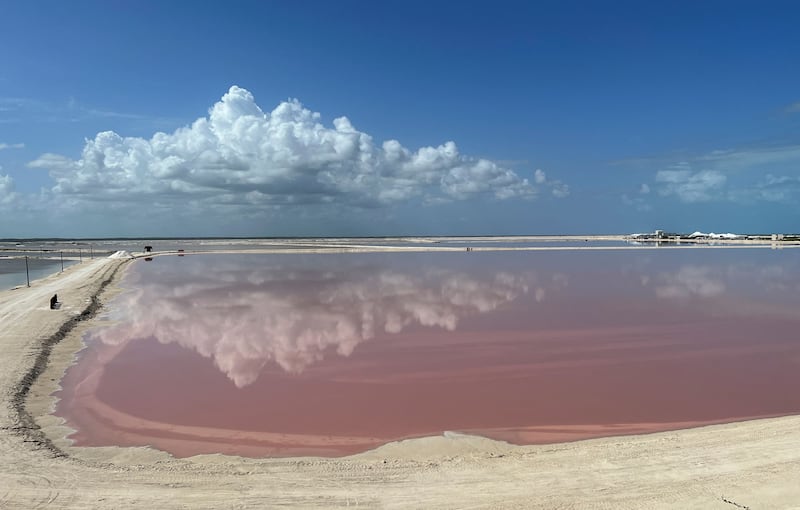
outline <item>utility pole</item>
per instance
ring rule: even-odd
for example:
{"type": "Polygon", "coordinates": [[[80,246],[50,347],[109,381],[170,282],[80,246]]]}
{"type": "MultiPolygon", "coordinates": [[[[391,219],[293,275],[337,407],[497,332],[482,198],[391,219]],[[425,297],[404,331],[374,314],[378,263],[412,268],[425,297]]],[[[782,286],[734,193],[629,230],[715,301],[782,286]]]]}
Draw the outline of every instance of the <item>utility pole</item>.
{"type": "Polygon", "coordinates": [[[27,286],[30,287],[29,269],[28,262],[28,257],[26,254],[25,258],[26,268],[26,274],[27,286]]]}

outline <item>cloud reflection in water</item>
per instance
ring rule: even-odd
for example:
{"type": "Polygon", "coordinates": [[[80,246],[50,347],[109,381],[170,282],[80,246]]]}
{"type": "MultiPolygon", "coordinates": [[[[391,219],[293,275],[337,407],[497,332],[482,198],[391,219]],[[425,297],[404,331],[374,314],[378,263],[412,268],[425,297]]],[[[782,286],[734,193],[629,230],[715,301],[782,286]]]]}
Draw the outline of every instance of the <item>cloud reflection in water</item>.
{"type": "Polygon", "coordinates": [[[711,267],[705,266],[685,265],[674,273],[661,275],[661,283],[655,288],[656,295],[660,298],[686,298],[691,296],[706,297],[719,296],[725,292],[726,286],[721,276],[711,267]]]}
{"type": "Polygon", "coordinates": [[[544,288],[536,286],[536,276],[532,273],[491,272],[482,275],[445,269],[412,270],[357,267],[321,270],[313,268],[289,271],[277,265],[253,270],[235,269],[232,265],[213,267],[187,263],[180,278],[170,273],[139,279],[133,290],[120,294],[113,306],[124,311],[124,317],[113,325],[93,332],[91,336],[109,344],[118,344],[139,339],[155,338],[162,343],[176,343],[213,360],[216,366],[239,388],[254,383],[265,363],[274,362],[288,372],[299,373],[334,349],[340,356],[349,356],[358,344],[384,334],[396,334],[413,324],[453,331],[464,317],[494,310],[533,290],[538,301],[544,298],[544,288]]]}

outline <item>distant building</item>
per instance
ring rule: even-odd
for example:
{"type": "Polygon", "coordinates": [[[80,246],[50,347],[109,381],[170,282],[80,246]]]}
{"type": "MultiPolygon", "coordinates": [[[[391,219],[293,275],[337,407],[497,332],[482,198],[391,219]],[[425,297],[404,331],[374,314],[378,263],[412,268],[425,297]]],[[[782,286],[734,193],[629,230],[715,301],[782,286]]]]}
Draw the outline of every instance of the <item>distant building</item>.
{"type": "Polygon", "coordinates": [[[636,233],[626,236],[627,238],[632,239],[649,241],[663,239],[665,239],[669,236],[662,230],[656,230],[651,233],[636,233]]]}

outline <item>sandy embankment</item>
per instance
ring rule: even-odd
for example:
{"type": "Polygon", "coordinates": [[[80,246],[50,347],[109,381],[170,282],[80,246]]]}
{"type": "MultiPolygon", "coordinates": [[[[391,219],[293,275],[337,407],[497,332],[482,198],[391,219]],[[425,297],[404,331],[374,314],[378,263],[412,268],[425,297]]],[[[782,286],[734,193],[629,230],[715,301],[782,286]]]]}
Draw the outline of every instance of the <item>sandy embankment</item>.
{"type": "Polygon", "coordinates": [[[72,448],[62,437],[66,431],[48,412],[53,400],[47,397],[80,346],[80,335],[89,321],[74,321],[73,328],[47,358],[47,368],[32,387],[24,409],[37,421],[30,424],[17,402],[49,341],[64,325],[91,306],[93,296],[118,266],[126,264],[123,260],[100,259],[77,265],[25,288],[0,293],[0,394],[4,403],[0,412],[0,508],[262,508],[292,505],[305,508],[320,507],[505,508],[735,508],[800,508],[800,416],[711,426],[684,431],[591,440],[557,445],[518,447],[474,437],[452,435],[393,443],[367,453],[343,459],[275,459],[253,460],[212,455],[179,460],[145,448],[72,448]],[[50,311],[46,304],[55,291],[64,304],[61,310],[50,311]]]}

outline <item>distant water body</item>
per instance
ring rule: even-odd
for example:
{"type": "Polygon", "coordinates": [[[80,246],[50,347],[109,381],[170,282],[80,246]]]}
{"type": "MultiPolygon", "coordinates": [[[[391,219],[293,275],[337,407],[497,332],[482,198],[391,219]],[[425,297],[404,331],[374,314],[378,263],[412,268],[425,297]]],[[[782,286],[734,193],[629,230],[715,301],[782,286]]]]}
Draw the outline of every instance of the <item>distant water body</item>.
{"type": "MultiPolygon", "coordinates": [[[[0,290],[8,289],[27,284],[29,278],[31,282],[48,276],[62,270],[62,264],[60,259],[29,257],[28,262],[28,273],[26,276],[26,263],[24,257],[10,257],[0,252],[0,290]]],[[[65,269],[78,261],[69,260],[64,260],[63,266],[65,269]]]]}

